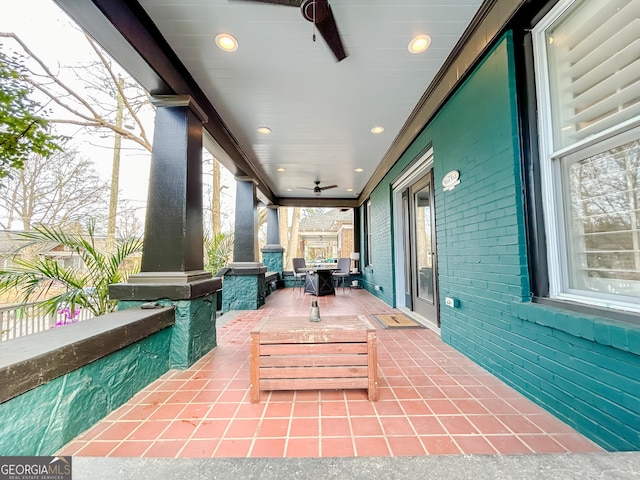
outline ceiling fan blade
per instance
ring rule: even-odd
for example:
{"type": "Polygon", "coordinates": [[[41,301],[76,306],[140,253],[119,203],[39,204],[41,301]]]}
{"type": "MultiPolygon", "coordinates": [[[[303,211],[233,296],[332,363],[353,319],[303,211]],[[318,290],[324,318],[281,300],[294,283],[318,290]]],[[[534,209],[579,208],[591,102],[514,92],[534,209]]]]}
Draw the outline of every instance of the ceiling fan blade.
{"type": "Polygon", "coordinates": [[[326,190],[336,188],[339,186],[337,185],[329,185],[331,186],[319,187],[321,191],[322,190],[326,190]]]}
{"type": "Polygon", "coordinates": [[[300,8],[302,0],[233,0],[235,1],[239,1],[255,3],[264,3],[296,7],[300,8]]]}
{"type": "Polygon", "coordinates": [[[327,14],[323,19],[316,23],[318,29],[336,58],[338,62],[347,57],[332,11],[328,1],[325,0],[326,4],[327,14]]]}

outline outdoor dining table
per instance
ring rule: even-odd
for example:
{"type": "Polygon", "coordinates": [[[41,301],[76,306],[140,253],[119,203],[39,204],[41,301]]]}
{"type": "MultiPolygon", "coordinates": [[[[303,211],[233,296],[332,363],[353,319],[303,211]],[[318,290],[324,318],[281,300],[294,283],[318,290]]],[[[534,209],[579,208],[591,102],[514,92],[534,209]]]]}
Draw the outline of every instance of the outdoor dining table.
{"type": "Polygon", "coordinates": [[[318,296],[331,295],[335,294],[335,291],[333,283],[332,273],[337,270],[336,268],[318,267],[306,268],[307,274],[305,278],[305,286],[304,291],[313,295],[318,296]]]}

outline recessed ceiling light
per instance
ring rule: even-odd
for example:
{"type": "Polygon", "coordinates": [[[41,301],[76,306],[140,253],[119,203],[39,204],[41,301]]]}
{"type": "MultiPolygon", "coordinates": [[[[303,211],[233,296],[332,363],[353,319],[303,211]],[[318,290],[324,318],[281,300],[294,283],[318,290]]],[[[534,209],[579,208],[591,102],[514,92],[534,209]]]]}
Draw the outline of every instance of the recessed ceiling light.
{"type": "Polygon", "coordinates": [[[347,192],[351,192],[354,190],[351,188],[346,189],[347,192]]]}
{"type": "Polygon", "coordinates": [[[276,171],[280,172],[284,172],[285,170],[286,169],[281,167],[276,169],[278,170],[276,171]]]}
{"type": "Polygon", "coordinates": [[[360,173],[364,171],[364,169],[362,168],[356,168],[354,171],[358,173],[360,173]]]}
{"type": "Polygon", "coordinates": [[[420,53],[426,50],[430,46],[431,42],[431,37],[427,35],[420,35],[413,38],[409,44],[408,47],[409,52],[414,53],[420,53]]]}
{"type": "Polygon", "coordinates": [[[287,187],[286,191],[290,192],[294,190],[290,188],[288,188],[287,187]]]}
{"type": "Polygon", "coordinates": [[[380,126],[376,126],[372,128],[371,131],[374,134],[378,134],[383,132],[384,131],[384,127],[380,126]]]}
{"type": "Polygon", "coordinates": [[[219,48],[224,51],[231,52],[238,50],[238,42],[232,35],[225,33],[221,33],[215,36],[215,42],[219,48]]]}
{"type": "Polygon", "coordinates": [[[269,135],[272,132],[270,128],[266,127],[258,127],[257,129],[258,133],[265,135],[269,135]]]}

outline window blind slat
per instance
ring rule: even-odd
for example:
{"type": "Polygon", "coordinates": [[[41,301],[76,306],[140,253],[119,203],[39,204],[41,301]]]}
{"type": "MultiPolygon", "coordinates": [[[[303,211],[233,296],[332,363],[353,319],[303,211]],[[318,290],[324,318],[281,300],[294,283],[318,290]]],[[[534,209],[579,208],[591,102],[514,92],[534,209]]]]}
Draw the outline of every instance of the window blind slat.
{"type": "Polygon", "coordinates": [[[577,97],[568,104],[573,107],[576,114],[566,119],[571,123],[594,120],[610,110],[617,108],[624,109],[623,105],[628,103],[637,98],[640,99],[640,59],[631,68],[627,68],[610,77],[577,97]]]}
{"type": "Polygon", "coordinates": [[[615,49],[616,53],[612,55],[608,55],[606,60],[598,63],[584,73],[582,72],[584,65],[574,66],[568,70],[568,77],[575,79],[571,85],[571,90],[575,92],[583,92],[603,79],[611,75],[611,72],[615,72],[628,65],[636,59],[640,59],[640,37],[631,43],[624,45],[620,48],[615,49]]]}
{"type": "Polygon", "coordinates": [[[623,110],[621,110],[609,116],[591,124],[575,132],[563,132],[567,138],[576,141],[605,130],[636,116],[640,115],[640,103],[637,103],[623,110]]]}

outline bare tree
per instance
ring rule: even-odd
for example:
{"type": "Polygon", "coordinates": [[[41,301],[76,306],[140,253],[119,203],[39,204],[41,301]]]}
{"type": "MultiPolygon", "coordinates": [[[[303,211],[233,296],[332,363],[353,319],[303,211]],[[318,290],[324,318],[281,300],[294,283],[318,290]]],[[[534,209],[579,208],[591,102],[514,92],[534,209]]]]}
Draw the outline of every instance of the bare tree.
{"type": "Polygon", "coordinates": [[[6,212],[4,217],[8,219],[5,229],[10,229],[15,220],[20,221],[24,231],[31,230],[34,225],[40,224],[63,227],[82,222],[90,217],[95,218],[106,213],[106,203],[103,199],[107,197],[108,185],[100,179],[90,160],[80,157],[77,151],[68,149],[49,158],[34,154],[24,162],[24,169],[17,172],[14,178],[5,178],[0,189],[0,199],[6,212]]]}
{"type": "Polygon", "coordinates": [[[111,130],[114,134],[114,149],[107,233],[108,243],[112,246],[115,234],[118,197],[120,155],[122,139],[129,140],[150,153],[152,146],[139,113],[146,108],[151,108],[147,92],[131,80],[125,81],[124,77],[118,73],[118,68],[99,46],[89,36],[85,36],[96,55],[96,61],[87,64],[68,68],[79,82],[81,87],[73,86],[62,78],[59,71],[54,71],[14,33],[0,33],[0,37],[13,39],[33,61],[21,71],[21,80],[32,86],[34,90],[45,96],[52,104],[56,105],[58,114],[49,118],[49,123],[77,125],[84,128],[99,130],[111,130]]]}

